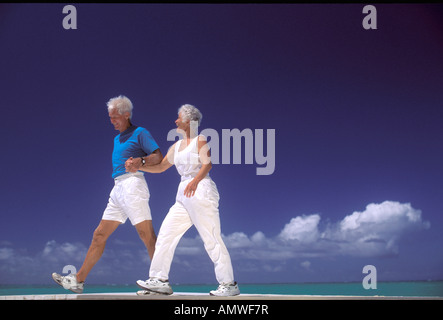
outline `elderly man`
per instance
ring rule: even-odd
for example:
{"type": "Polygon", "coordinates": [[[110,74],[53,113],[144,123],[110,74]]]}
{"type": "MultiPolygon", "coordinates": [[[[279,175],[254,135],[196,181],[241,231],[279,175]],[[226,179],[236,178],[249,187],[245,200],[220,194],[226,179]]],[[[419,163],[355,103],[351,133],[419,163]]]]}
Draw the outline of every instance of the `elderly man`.
{"type": "Polygon", "coordinates": [[[107,104],[110,120],[116,130],[120,132],[114,139],[114,149],[112,155],[113,171],[112,176],[115,180],[115,184],[110,194],[109,201],[98,226],[93,235],[92,241],[82,266],[77,274],[70,274],[66,276],[62,276],[56,273],[52,274],[53,279],[59,284],[75,293],[82,293],[86,277],[102,255],[107,239],[116,229],[119,225],[124,223],[129,218],[147,249],[151,260],[154,253],[156,238],[152,223],[149,201],[150,193],[143,172],[127,173],[125,167],[126,160],[132,158],[142,167],[160,163],[163,157],[157,144],[151,135],[146,129],[132,125],[131,120],[133,107],[131,102],[126,96],[119,96],[109,100],[107,104]]]}

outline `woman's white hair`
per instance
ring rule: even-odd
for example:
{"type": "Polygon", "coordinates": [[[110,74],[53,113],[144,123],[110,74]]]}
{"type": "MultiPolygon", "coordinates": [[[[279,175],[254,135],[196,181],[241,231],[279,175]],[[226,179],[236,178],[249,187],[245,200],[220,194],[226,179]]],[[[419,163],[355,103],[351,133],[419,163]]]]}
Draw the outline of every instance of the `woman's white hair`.
{"type": "Polygon", "coordinates": [[[182,113],[183,120],[187,122],[192,121],[198,121],[198,125],[200,125],[202,119],[202,115],[200,111],[194,106],[189,104],[183,104],[178,110],[178,114],[182,113]]]}
{"type": "Polygon", "coordinates": [[[132,119],[132,113],[133,107],[132,103],[129,98],[123,95],[120,95],[120,96],[112,98],[107,102],[108,112],[110,112],[115,109],[122,115],[127,112],[129,112],[129,119],[132,119]]]}

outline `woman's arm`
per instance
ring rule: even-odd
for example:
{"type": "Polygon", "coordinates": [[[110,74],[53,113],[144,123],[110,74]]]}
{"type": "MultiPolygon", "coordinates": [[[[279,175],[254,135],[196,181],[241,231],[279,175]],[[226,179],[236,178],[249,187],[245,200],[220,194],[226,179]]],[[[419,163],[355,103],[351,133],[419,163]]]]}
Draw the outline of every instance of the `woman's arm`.
{"type": "Polygon", "coordinates": [[[159,173],[163,172],[169,168],[174,164],[174,160],[175,144],[169,148],[166,158],[165,156],[160,163],[154,164],[150,161],[146,161],[145,165],[141,166],[139,160],[130,157],[125,163],[126,172],[136,172],[139,170],[152,173],[159,173]]]}
{"type": "Polygon", "coordinates": [[[200,181],[208,174],[212,167],[212,163],[210,157],[210,150],[206,140],[200,140],[200,137],[198,137],[198,151],[200,159],[202,166],[198,173],[194,178],[194,179],[189,182],[184,191],[184,195],[187,197],[191,197],[194,196],[195,192],[200,181]]]}

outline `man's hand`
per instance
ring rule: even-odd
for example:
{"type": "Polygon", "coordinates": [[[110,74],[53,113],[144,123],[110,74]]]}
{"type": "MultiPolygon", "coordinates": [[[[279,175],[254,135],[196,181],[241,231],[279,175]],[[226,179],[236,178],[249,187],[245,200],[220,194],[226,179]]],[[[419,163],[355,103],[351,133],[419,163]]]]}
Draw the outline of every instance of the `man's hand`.
{"type": "Polygon", "coordinates": [[[141,158],[137,158],[135,159],[132,157],[130,157],[127,161],[126,159],[125,166],[126,172],[129,172],[134,173],[138,171],[141,165],[141,158]]]}

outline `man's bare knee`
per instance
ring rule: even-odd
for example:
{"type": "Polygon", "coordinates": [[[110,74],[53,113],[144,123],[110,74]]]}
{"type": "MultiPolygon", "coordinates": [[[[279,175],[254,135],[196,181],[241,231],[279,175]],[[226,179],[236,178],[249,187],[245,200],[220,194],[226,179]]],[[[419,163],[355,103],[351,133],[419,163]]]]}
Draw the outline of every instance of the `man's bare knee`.
{"type": "Polygon", "coordinates": [[[107,239],[107,235],[99,228],[98,228],[94,231],[93,236],[92,243],[95,245],[101,245],[105,244],[107,239]]]}
{"type": "Polygon", "coordinates": [[[136,228],[140,238],[143,240],[147,241],[151,241],[156,239],[154,229],[153,231],[152,224],[151,224],[147,222],[144,222],[137,225],[136,224],[136,228]]]}
{"type": "Polygon", "coordinates": [[[143,240],[145,240],[147,241],[155,239],[155,236],[153,232],[151,232],[144,230],[138,230],[139,237],[143,240]]]}
{"type": "Polygon", "coordinates": [[[112,221],[102,220],[98,226],[95,230],[93,234],[92,244],[97,245],[101,245],[105,244],[110,235],[113,233],[120,223],[115,221],[112,221]]]}
{"type": "Polygon", "coordinates": [[[137,230],[139,237],[143,239],[147,236],[147,233],[143,230],[137,230]]]}

